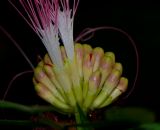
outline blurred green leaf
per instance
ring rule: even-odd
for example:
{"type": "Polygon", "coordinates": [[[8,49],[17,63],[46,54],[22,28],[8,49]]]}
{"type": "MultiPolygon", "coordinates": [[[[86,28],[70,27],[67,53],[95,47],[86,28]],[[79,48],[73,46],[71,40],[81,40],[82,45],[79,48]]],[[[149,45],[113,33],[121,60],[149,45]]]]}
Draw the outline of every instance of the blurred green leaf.
{"type": "Polygon", "coordinates": [[[105,115],[105,119],[108,120],[106,121],[111,123],[130,124],[139,124],[150,123],[154,122],[156,117],[154,112],[150,110],[145,108],[135,107],[124,107],[126,108],[120,107],[113,107],[113,108],[106,110],[105,115]]]}
{"type": "Polygon", "coordinates": [[[37,121],[27,120],[11,120],[3,119],[5,120],[0,120],[0,126],[7,126],[7,125],[11,127],[14,126],[20,126],[33,128],[42,127],[46,126],[44,127],[56,128],[58,130],[62,130],[64,127],[63,126],[56,123],[51,120],[45,119],[38,119],[37,121]]]}
{"type": "Polygon", "coordinates": [[[56,111],[62,114],[69,114],[67,113],[62,112],[56,108],[52,106],[44,106],[40,105],[30,106],[25,105],[13,102],[0,100],[0,109],[10,109],[20,111],[18,112],[23,112],[31,114],[39,114],[45,112],[52,112],[56,111]]]}
{"type": "Polygon", "coordinates": [[[129,129],[127,130],[160,130],[160,123],[150,123],[148,124],[143,124],[138,127],[129,129]]]}

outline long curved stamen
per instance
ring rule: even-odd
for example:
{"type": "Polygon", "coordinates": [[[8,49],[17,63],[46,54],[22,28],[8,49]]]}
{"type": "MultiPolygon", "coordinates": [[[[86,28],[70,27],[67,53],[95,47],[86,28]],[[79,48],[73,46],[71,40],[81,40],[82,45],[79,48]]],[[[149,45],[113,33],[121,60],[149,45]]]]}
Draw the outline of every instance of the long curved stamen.
{"type": "Polygon", "coordinates": [[[19,45],[7,31],[1,26],[0,25],[0,30],[10,39],[15,46],[20,52],[28,63],[32,69],[33,70],[34,70],[34,66],[28,57],[19,45]]]}
{"type": "Polygon", "coordinates": [[[16,74],[9,83],[7,87],[3,96],[2,100],[5,100],[10,89],[14,81],[18,78],[25,74],[32,73],[34,72],[30,70],[29,70],[27,71],[26,71],[16,74]]]}

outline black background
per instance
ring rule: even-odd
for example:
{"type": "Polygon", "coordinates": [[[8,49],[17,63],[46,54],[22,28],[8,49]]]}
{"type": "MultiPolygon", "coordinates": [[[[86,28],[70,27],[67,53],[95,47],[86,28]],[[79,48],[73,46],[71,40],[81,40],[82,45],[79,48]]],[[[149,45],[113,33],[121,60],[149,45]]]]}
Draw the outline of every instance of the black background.
{"type": "MultiPolygon", "coordinates": [[[[137,83],[133,92],[128,98],[124,100],[120,99],[120,104],[126,105],[137,106],[143,106],[154,110],[159,113],[158,109],[160,104],[160,93],[159,89],[160,85],[159,57],[160,45],[160,4],[149,2],[142,3],[136,2],[128,2],[122,1],[118,3],[116,2],[106,2],[106,0],[97,1],[89,0],[80,0],[80,4],[75,19],[74,33],[75,37],[85,28],[91,27],[106,26],[114,26],[122,29],[131,35],[135,42],[137,46],[139,52],[140,58],[140,69],[137,83]]],[[[38,61],[38,55],[43,56],[46,51],[40,40],[28,26],[25,22],[13,8],[6,0],[0,0],[0,25],[4,27],[14,38],[19,44],[31,60],[35,66],[38,61]]],[[[121,34],[113,31],[106,30],[97,32],[92,40],[88,41],[92,46],[101,46],[106,51],[112,51],[115,53],[117,61],[121,62],[124,66],[124,70],[123,75],[129,78],[129,89],[132,87],[135,75],[136,65],[135,54],[133,48],[127,38],[121,34]]],[[[31,69],[23,57],[8,38],[0,30],[0,98],[2,99],[4,93],[8,84],[14,75],[20,72],[31,69]]],[[[22,76],[15,81],[9,91],[6,100],[13,101],[25,104],[37,104],[42,101],[37,97],[32,84],[32,74],[30,73],[22,76]]]]}

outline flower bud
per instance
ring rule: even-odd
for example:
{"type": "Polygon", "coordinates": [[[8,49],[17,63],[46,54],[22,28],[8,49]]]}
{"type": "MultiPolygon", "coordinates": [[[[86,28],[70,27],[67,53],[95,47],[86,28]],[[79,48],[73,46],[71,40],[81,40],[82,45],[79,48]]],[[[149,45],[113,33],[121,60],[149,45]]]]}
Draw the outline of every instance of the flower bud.
{"type": "Polygon", "coordinates": [[[52,93],[55,97],[59,99],[60,101],[65,102],[64,98],[62,96],[57,90],[55,86],[50,80],[42,69],[42,68],[38,66],[39,67],[35,68],[34,75],[35,79],[40,83],[47,87],[52,93]]]}
{"type": "Polygon", "coordinates": [[[108,97],[117,85],[119,81],[120,75],[121,75],[119,70],[117,70],[113,69],[111,73],[104,84],[104,85],[101,91],[94,101],[92,105],[92,108],[96,108],[100,106],[108,97]]]}
{"type": "Polygon", "coordinates": [[[83,48],[84,56],[87,54],[92,52],[92,47],[91,46],[87,44],[83,44],[83,48]]]}
{"type": "Polygon", "coordinates": [[[44,64],[46,64],[52,66],[53,66],[53,64],[48,54],[48,52],[44,57],[44,64]]]}
{"type": "Polygon", "coordinates": [[[100,65],[100,69],[99,67],[101,74],[102,72],[102,77],[100,85],[100,87],[102,87],[105,81],[108,77],[112,70],[114,63],[114,59],[112,57],[108,56],[104,56],[101,61],[100,65]]]}
{"type": "Polygon", "coordinates": [[[71,63],[73,64],[70,64],[70,69],[71,73],[70,77],[72,81],[72,85],[73,85],[72,89],[74,93],[77,103],[81,106],[82,104],[83,98],[82,85],[81,81],[82,83],[82,81],[79,75],[79,73],[77,73],[77,68],[76,59],[73,59],[75,60],[71,63]]]}
{"type": "Polygon", "coordinates": [[[120,81],[117,87],[115,88],[118,89],[123,93],[127,90],[128,84],[128,79],[124,77],[123,76],[120,80],[120,81]]]}
{"type": "Polygon", "coordinates": [[[119,70],[122,75],[123,68],[121,63],[116,63],[115,62],[114,69],[119,70]]]}
{"type": "Polygon", "coordinates": [[[104,56],[105,55],[107,58],[108,56],[112,58],[114,63],[115,63],[115,54],[112,52],[105,52],[104,56]]]}
{"type": "Polygon", "coordinates": [[[65,67],[69,67],[67,66],[66,65],[63,69],[59,69],[55,67],[54,70],[54,71],[56,75],[56,77],[58,81],[62,87],[64,91],[68,101],[68,105],[69,104],[73,107],[75,107],[76,103],[76,102],[73,90],[72,89],[72,82],[68,74],[69,73],[66,73],[65,67]]]}
{"type": "Polygon", "coordinates": [[[81,44],[77,43],[75,45],[75,54],[77,67],[79,74],[80,78],[84,77],[83,76],[82,66],[83,60],[83,54],[84,56],[83,47],[81,44]]]}
{"type": "Polygon", "coordinates": [[[62,102],[55,97],[55,95],[53,95],[51,91],[44,85],[40,83],[36,83],[38,84],[35,84],[35,88],[39,96],[45,100],[50,103],[55,107],[58,109],[59,109],[63,112],[70,112],[73,110],[68,105],[62,102]]]}
{"type": "Polygon", "coordinates": [[[89,53],[85,55],[83,62],[83,74],[84,78],[83,87],[83,97],[85,100],[88,89],[88,82],[89,78],[91,75],[93,71],[94,59],[95,61],[94,55],[93,57],[92,53],[89,53]]]}
{"type": "Polygon", "coordinates": [[[57,80],[56,77],[55,73],[53,72],[53,68],[51,66],[45,65],[44,64],[44,68],[43,66],[45,73],[46,71],[46,73],[48,77],[52,83],[53,84],[54,84],[56,88],[63,97],[65,101],[66,100],[66,96],[64,92],[63,88],[57,80]]]}
{"type": "Polygon", "coordinates": [[[85,110],[86,109],[87,110],[90,106],[93,101],[94,100],[97,93],[98,88],[101,80],[101,76],[100,71],[96,70],[98,71],[93,72],[93,73],[89,79],[89,86],[87,94],[85,99],[84,102],[83,106],[85,110]]]}
{"type": "Polygon", "coordinates": [[[128,84],[128,79],[123,77],[120,79],[118,86],[113,90],[113,91],[108,98],[99,108],[100,108],[104,107],[108,105],[117,99],[122,93],[126,91],[128,84]]]}
{"type": "Polygon", "coordinates": [[[99,68],[100,64],[100,62],[104,54],[104,52],[102,48],[98,47],[97,46],[94,50],[93,48],[93,54],[95,58],[95,62],[93,68],[93,72],[97,70],[99,68]]]}

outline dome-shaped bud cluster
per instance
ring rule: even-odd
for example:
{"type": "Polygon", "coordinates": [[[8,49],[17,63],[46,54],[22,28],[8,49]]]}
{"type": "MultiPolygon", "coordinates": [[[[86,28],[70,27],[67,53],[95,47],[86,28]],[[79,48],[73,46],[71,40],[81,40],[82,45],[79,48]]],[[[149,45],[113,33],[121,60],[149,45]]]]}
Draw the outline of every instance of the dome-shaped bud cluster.
{"type": "Polygon", "coordinates": [[[34,81],[36,91],[37,91],[38,95],[44,99],[62,112],[73,113],[75,112],[77,104],[85,111],[101,108],[106,106],[113,102],[119,96],[124,92],[125,92],[127,88],[128,82],[127,78],[121,76],[122,74],[122,67],[121,63],[116,62],[114,53],[110,52],[104,52],[103,48],[98,47],[94,48],[87,44],[82,44],[76,43],[74,47],[75,55],[72,61],[67,58],[66,52],[63,46],[60,47],[62,59],[63,59],[63,67],[59,67],[54,65],[47,53],[44,58],[38,65],[35,69],[33,81],[34,81]]]}

